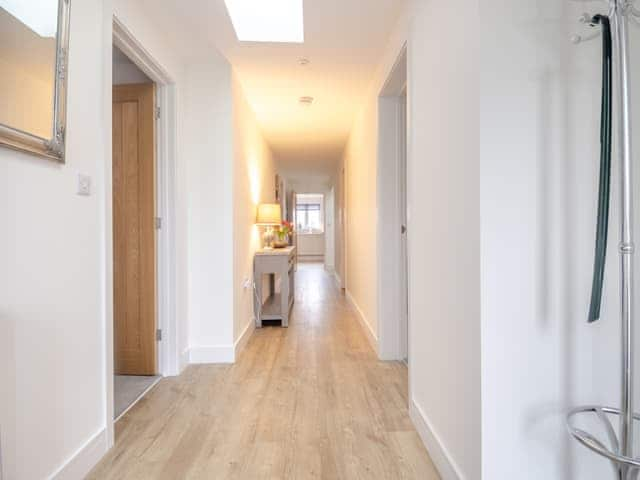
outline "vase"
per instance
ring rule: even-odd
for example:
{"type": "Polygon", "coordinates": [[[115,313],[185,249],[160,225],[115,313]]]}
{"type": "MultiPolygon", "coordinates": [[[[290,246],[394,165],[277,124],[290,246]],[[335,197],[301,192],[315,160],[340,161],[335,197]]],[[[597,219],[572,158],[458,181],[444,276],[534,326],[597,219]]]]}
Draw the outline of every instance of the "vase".
{"type": "Polygon", "coordinates": [[[289,240],[288,235],[286,235],[281,237],[279,236],[274,240],[273,244],[274,248],[284,248],[288,246],[289,246],[289,240]]]}

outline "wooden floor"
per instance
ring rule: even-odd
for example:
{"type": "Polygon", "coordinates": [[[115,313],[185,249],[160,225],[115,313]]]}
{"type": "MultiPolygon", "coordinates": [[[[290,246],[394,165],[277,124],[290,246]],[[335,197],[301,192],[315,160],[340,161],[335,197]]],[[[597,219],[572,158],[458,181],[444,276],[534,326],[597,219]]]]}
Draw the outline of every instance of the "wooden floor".
{"type": "Polygon", "coordinates": [[[320,264],[301,264],[297,273],[296,302],[289,328],[267,327],[256,331],[235,365],[190,366],[181,376],[164,379],[116,424],[116,445],[88,477],[94,479],[310,479],[411,479],[430,480],[439,478],[408,416],[407,407],[407,369],[402,363],[378,362],[353,311],[320,264]]]}

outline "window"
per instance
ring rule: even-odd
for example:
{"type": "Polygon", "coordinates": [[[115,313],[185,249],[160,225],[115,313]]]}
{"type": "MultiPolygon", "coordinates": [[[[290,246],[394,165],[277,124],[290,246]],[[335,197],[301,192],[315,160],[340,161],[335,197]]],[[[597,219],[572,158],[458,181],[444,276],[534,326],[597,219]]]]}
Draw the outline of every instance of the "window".
{"type": "Polygon", "coordinates": [[[296,226],[297,232],[301,234],[322,233],[324,230],[323,207],[323,195],[308,195],[298,194],[296,200],[296,226]]]}
{"type": "Polygon", "coordinates": [[[321,230],[322,228],[320,215],[321,211],[321,207],[320,204],[302,204],[297,206],[296,211],[297,225],[298,231],[303,233],[315,230],[321,230]]]}

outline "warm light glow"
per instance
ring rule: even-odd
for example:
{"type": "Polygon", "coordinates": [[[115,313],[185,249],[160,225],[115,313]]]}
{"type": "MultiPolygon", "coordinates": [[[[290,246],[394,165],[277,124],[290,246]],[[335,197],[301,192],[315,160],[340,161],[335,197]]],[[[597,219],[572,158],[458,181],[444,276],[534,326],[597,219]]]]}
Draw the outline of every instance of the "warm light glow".
{"type": "Polygon", "coordinates": [[[261,193],[261,183],[260,172],[257,166],[254,163],[249,165],[249,172],[250,192],[252,201],[254,205],[258,205],[260,201],[261,193]]]}
{"type": "Polygon", "coordinates": [[[224,0],[239,41],[256,42],[273,42],[304,43],[303,0],[224,0]]]}
{"type": "Polygon", "coordinates": [[[251,250],[254,251],[258,250],[261,246],[261,242],[260,227],[255,225],[253,225],[251,231],[251,250]]]}
{"type": "Polygon", "coordinates": [[[281,213],[281,208],[279,204],[260,204],[257,209],[256,224],[257,225],[267,226],[280,225],[282,220],[281,213]]]}
{"type": "Polygon", "coordinates": [[[58,6],[58,0],[0,0],[0,7],[6,11],[38,35],[42,37],[46,37],[55,38],[57,30],[58,6]]]}

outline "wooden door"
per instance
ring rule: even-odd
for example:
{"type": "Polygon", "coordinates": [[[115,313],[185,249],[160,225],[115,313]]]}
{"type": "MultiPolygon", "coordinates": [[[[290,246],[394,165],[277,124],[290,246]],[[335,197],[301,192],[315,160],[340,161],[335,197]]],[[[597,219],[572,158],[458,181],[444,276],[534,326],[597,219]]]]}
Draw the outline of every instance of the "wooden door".
{"type": "Polygon", "coordinates": [[[152,375],[156,373],[156,260],[155,214],[155,84],[115,85],[113,92],[113,225],[114,285],[114,341],[115,373],[129,375],[152,375]]]}

